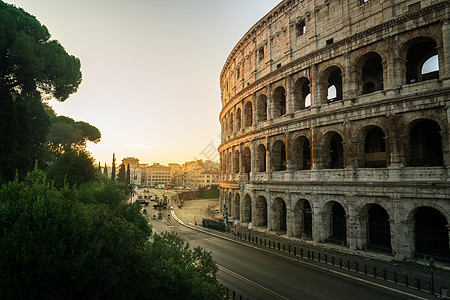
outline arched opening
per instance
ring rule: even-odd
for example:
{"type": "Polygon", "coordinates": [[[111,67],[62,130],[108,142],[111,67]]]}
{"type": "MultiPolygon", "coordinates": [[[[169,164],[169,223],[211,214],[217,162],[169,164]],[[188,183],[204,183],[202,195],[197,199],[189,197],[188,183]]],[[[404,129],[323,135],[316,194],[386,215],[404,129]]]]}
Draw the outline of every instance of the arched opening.
{"type": "Polygon", "coordinates": [[[421,39],[417,39],[417,42],[412,45],[409,49],[406,55],[406,83],[412,83],[419,82],[432,79],[439,79],[439,68],[438,63],[436,69],[436,62],[438,61],[437,54],[437,46],[435,41],[425,38],[421,39]]]}
{"type": "Polygon", "coordinates": [[[332,169],[340,169],[344,168],[344,160],[342,138],[338,133],[334,133],[331,137],[329,145],[329,150],[330,160],[329,158],[330,163],[329,167],[332,169]]]}
{"type": "Polygon", "coordinates": [[[417,209],[414,217],[415,225],[414,233],[415,235],[415,255],[418,257],[431,256],[435,259],[446,261],[450,260],[448,229],[448,222],[445,216],[441,212],[434,208],[428,207],[421,207],[417,209]]]}
{"type": "Polygon", "coordinates": [[[267,171],[266,166],[266,149],[264,145],[262,144],[261,144],[257,146],[256,153],[256,167],[258,172],[265,172],[267,171]]]}
{"type": "Polygon", "coordinates": [[[336,67],[332,67],[331,72],[328,78],[327,83],[328,83],[327,90],[327,101],[330,102],[336,101],[338,100],[342,100],[343,96],[342,95],[342,74],[340,69],[336,67]]]}
{"type": "Polygon", "coordinates": [[[368,213],[367,230],[367,248],[373,250],[385,252],[390,253],[392,252],[391,242],[390,227],[389,216],[385,209],[380,206],[376,204],[372,204],[369,209],[368,213]]]}
{"type": "Polygon", "coordinates": [[[262,122],[267,120],[267,98],[265,95],[261,95],[258,97],[257,108],[257,122],[262,122]]]}
{"type": "Polygon", "coordinates": [[[385,142],[385,135],[382,129],[376,126],[367,132],[365,139],[365,167],[372,168],[383,167],[387,167],[387,156],[385,142]]]}
{"type": "Polygon", "coordinates": [[[366,60],[362,67],[362,94],[366,94],[383,89],[383,73],[382,60],[379,54],[371,52],[365,55],[362,59],[366,60]]]}
{"type": "Polygon", "coordinates": [[[252,102],[248,102],[245,104],[244,111],[244,119],[245,123],[244,125],[245,127],[249,127],[252,126],[252,102]]]}
{"type": "Polygon", "coordinates": [[[241,129],[241,109],[239,108],[237,108],[236,113],[236,130],[238,133],[241,129]]]}
{"type": "Polygon", "coordinates": [[[345,245],[347,244],[346,216],[344,208],[338,202],[334,202],[332,205],[330,220],[330,229],[329,236],[328,240],[333,243],[345,245]]]}
{"type": "Polygon", "coordinates": [[[286,169],[286,149],[285,144],[282,140],[278,140],[273,144],[272,151],[272,170],[275,171],[285,171],[286,169]]]}
{"type": "Polygon", "coordinates": [[[299,200],[296,204],[294,210],[294,222],[293,235],[298,237],[310,239],[312,238],[312,212],[310,204],[307,200],[299,200]]]}
{"type": "Polygon", "coordinates": [[[242,221],[245,222],[251,222],[252,220],[251,212],[252,210],[251,202],[251,198],[247,193],[244,198],[243,208],[243,212],[242,221]]]}
{"type": "Polygon", "coordinates": [[[302,77],[295,82],[293,95],[294,99],[294,109],[295,111],[303,109],[310,107],[311,103],[311,97],[310,82],[308,78],[304,77],[302,77]]]}
{"type": "Polygon", "coordinates": [[[258,196],[256,200],[255,222],[255,226],[266,227],[267,227],[267,203],[266,199],[262,196],[258,196]]]}
{"type": "Polygon", "coordinates": [[[233,208],[233,217],[239,220],[240,220],[240,195],[238,194],[236,194],[234,199],[233,208]]]}
{"type": "Polygon", "coordinates": [[[299,136],[294,140],[291,154],[292,160],[292,168],[295,170],[307,170],[311,169],[311,149],[309,140],[303,136],[299,136]]]}
{"type": "Polygon", "coordinates": [[[236,174],[240,172],[240,154],[239,150],[235,150],[234,165],[234,171],[236,174]]]}
{"type": "Polygon", "coordinates": [[[411,167],[420,166],[443,166],[443,157],[442,140],[440,132],[441,130],[439,126],[435,121],[429,120],[421,120],[411,128],[409,136],[410,165],[411,167]]]}
{"type": "Polygon", "coordinates": [[[273,208],[272,220],[273,222],[273,230],[276,231],[281,231],[285,233],[287,229],[287,213],[285,201],[281,198],[277,197],[274,201],[272,206],[273,208]]]}
{"type": "Polygon", "coordinates": [[[247,174],[251,172],[251,152],[249,147],[246,147],[243,152],[243,168],[244,173],[248,173],[247,174]]]}
{"type": "Polygon", "coordinates": [[[276,118],[282,116],[286,114],[286,93],[284,87],[278,86],[273,92],[273,117],[276,118]]]}

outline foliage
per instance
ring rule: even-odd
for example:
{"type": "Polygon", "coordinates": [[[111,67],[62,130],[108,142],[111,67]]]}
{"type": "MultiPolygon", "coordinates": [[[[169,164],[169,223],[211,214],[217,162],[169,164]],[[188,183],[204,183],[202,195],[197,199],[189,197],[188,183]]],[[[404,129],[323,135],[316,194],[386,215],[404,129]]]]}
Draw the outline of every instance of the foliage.
{"type": "Polygon", "coordinates": [[[63,101],[76,91],[81,81],[80,61],[75,57],[68,54],[56,40],[51,40],[47,28],[39,23],[37,19],[23,10],[0,1],[0,99],[0,169],[0,184],[13,179],[17,170],[21,178],[25,177],[26,172],[32,170],[36,159],[42,161],[46,150],[46,134],[50,127],[49,119],[42,105],[42,97],[53,97],[58,100],[63,101]]]}
{"type": "Polygon", "coordinates": [[[75,150],[70,150],[70,151],[63,153],[53,164],[49,166],[47,173],[49,179],[54,183],[56,187],[62,187],[66,184],[70,187],[77,186],[94,181],[98,179],[97,173],[93,163],[93,159],[85,151],[75,150]]]}
{"type": "Polygon", "coordinates": [[[204,199],[212,199],[219,198],[219,190],[217,185],[212,185],[208,188],[200,187],[197,196],[197,198],[204,199]]]}
{"type": "Polygon", "coordinates": [[[117,179],[116,178],[115,175],[116,177],[115,161],[116,161],[115,157],[115,153],[113,153],[112,165],[111,170],[111,179],[113,182],[117,179]]]}
{"type": "Polygon", "coordinates": [[[121,184],[125,183],[126,179],[126,175],[125,166],[122,162],[122,164],[120,164],[119,169],[119,173],[118,171],[117,177],[118,183],[123,183],[121,184]]]}
{"type": "Polygon", "coordinates": [[[211,254],[199,247],[192,249],[189,248],[189,244],[185,244],[181,238],[175,234],[166,232],[160,235],[155,235],[152,245],[150,249],[152,280],[152,285],[154,289],[153,294],[154,299],[222,299],[222,291],[216,277],[217,267],[212,259],[211,254]]]}
{"type": "Polygon", "coordinates": [[[103,169],[103,173],[107,178],[108,176],[108,171],[106,163],[105,162],[104,171],[103,169]]]}
{"type": "Polygon", "coordinates": [[[126,180],[126,184],[129,185],[130,185],[131,181],[131,177],[130,166],[131,165],[127,164],[126,180]]]}
{"type": "Polygon", "coordinates": [[[50,118],[50,119],[52,125],[47,135],[47,137],[51,150],[55,153],[62,153],[71,149],[75,149],[84,150],[86,146],[86,141],[90,141],[96,143],[100,141],[101,135],[100,131],[95,127],[85,122],[79,121],[76,122],[71,118],[64,116],[55,116],[50,118]]]}
{"type": "Polygon", "coordinates": [[[53,97],[58,100],[63,101],[76,91],[81,81],[80,61],[76,57],[69,55],[57,41],[50,39],[50,34],[45,26],[41,25],[37,19],[23,10],[0,1],[0,58],[0,86],[3,92],[15,91],[22,95],[29,95],[38,92],[44,97],[53,97]]]}
{"type": "Polygon", "coordinates": [[[216,278],[217,269],[210,254],[199,248],[192,249],[173,233],[152,236],[149,224],[140,212],[140,204],[124,204],[122,194],[111,184],[73,188],[66,186],[59,190],[47,182],[45,175],[42,171],[36,170],[29,174],[24,182],[14,181],[0,188],[0,274],[4,277],[0,281],[0,298],[5,299],[209,299],[222,299],[222,290],[216,278]]]}

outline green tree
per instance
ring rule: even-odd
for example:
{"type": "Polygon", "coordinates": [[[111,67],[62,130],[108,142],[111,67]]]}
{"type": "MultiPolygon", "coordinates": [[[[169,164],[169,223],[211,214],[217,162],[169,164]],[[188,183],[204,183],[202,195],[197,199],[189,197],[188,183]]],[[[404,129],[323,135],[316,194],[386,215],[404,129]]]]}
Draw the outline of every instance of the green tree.
{"type": "Polygon", "coordinates": [[[98,180],[96,169],[95,169],[93,160],[85,151],[77,150],[71,150],[64,153],[48,168],[47,175],[50,180],[53,181],[56,187],[63,187],[64,184],[67,184],[71,187],[75,185],[79,186],[80,185],[98,180]]]}
{"type": "Polygon", "coordinates": [[[108,171],[106,163],[105,162],[104,171],[103,169],[103,173],[107,178],[108,176],[108,171]]]}
{"type": "Polygon", "coordinates": [[[128,163],[127,165],[126,180],[126,184],[129,185],[130,185],[131,181],[130,165],[128,163]]]}
{"type": "Polygon", "coordinates": [[[51,149],[54,153],[59,154],[70,149],[76,149],[85,150],[86,146],[86,141],[90,141],[96,143],[100,141],[101,135],[100,131],[95,127],[85,122],[78,121],[77,122],[70,118],[65,116],[55,116],[50,118],[51,124],[52,124],[47,136],[48,141],[51,149]]]}
{"type": "Polygon", "coordinates": [[[223,299],[221,288],[216,277],[217,268],[212,259],[211,254],[199,248],[192,249],[173,233],[152,236],[151,229],[147,221],[140,212],[141,207],[137,203],[124,205],[122,195],[113,184],[98,186],[85,186],[71,189],[66,186],[59,190],[47,183],[45,175],[42,171],[35,170],[21,183],[17,180],[3,186],[0,191],[0,273],[3,277],[0,281],[0,299],[206,299],[223,299]]]}
{"type": "Polygon", "coordinates": [[[119,167],[119,171],[117,175],[118,183],[124,184],[126,181],[126,175],[125,166],[122,162],[119,167]]]}
{"type": "Polygon", "coordinates": [[[13,179],[17,169],[22,176],[32,169],[36,159],[42,159],[46,149],[46,134],[50,127],[50,123],[42,105],[42,99],[54,98],[62,102],[76,91],[81,81],[80,61],[76,57],[69,55],[57,41],[50,39],[50,35],[46,27],[40,24],[36,18],[19,8],[0,1],[0,99],[0,169],[0,183],[13,179]]]}
{"type": "Polygon", "coordinates": [[[115,181],[116,172],[115,167],[115,161],[116,161],[115,157],[115,153],[113,153],[112,165],[111,170],[111,180],[114,181],[115,181]]]}

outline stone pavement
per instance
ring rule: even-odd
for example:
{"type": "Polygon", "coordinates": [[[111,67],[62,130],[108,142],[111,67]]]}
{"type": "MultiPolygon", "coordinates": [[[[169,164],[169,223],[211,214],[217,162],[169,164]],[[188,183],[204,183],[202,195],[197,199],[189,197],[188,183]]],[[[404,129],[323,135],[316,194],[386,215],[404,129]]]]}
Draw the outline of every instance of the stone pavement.
{"type": "Polygon", "coordinates": [[[219,208],[219,203],[218,199],[197,199],[195,200],[185,200],[184,204],[182,208],[174,207],[174,212],[179,219],[186,223],[201,224],[203,218],[212,218],[215,216],[209,213],[219,208]]]}

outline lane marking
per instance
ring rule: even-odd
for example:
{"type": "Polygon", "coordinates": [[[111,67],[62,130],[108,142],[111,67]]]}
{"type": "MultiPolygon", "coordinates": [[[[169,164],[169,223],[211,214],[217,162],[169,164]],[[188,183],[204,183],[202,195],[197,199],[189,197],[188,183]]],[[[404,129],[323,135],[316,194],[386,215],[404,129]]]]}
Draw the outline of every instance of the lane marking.
{"type": "Polygon", "coordinates": [[[288,298],[286,298],[279,294],[269,289],[264,287],[257,283],[249,279],[230,270],[218,264],[216,264],[220,270],[221,270],[238,279],[249,284],[266,293],[278,299],[288,300],[288,298]]]}
{"type": "Polygon", "coordinates": [[[210,232],[200,229],[195,226],[191,226],[186,224],[179,219],[175,214],[173,210],[171,212],[177,222],[179,220],[181,225],[191,229],[223,239],[233,242],[255,249],[259,250],[263,252],[278,256],[282,258],[290,260],[298,263],[307,265],[311,267],[320,269],[320,270],[336,274],[339,276],[342,276],[362,282],[366,284],[374,286],[379,288],[386,289],[392,292],[400,294],[411,298],[423,300],[429,299],[403,291],[392,288],[387,286],[348,274],[313,264],[303,260],[295,259],[291,257],[285,256],[275,252],[269,251],[264,248],[260,248],[243,242],[239,240],[236,240],[210,232]]]}

